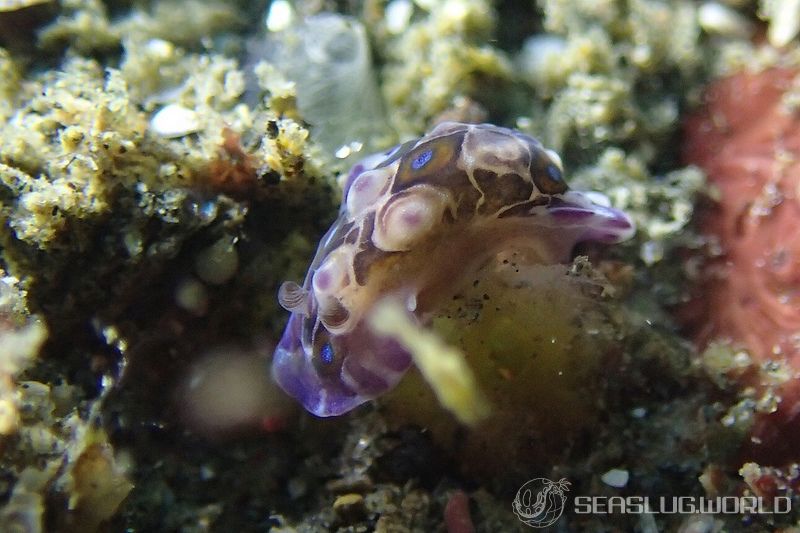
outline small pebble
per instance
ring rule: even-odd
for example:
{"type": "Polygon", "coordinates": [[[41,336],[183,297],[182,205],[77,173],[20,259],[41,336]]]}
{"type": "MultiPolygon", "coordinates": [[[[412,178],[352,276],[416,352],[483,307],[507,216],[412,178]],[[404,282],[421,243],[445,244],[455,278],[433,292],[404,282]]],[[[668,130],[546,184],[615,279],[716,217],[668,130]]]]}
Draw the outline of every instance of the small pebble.
{"type": "Polygon", "coordinates": [[[176,303],[182,308],[197,316],[203,316],[207,312],[208,306],[208,293],[205,286],[197,280],[192,278],[181,281],[176,289],[175,296],[176,303]]]}
{"type": "Polygon", "coordinates": [[[372,490],[374,486],[372,479],[368,475],[355,474],[350,477],[336,479],[329,481],[326,485],[326,489],[331,492],[341,494],[346,493],[359,492],[363,493],[372,490]]]}
{"type": "Polygon", "coordinates": [[[647,241],[641,245],[640,252],[640,257],[647,266],[651,266],[661,261],[664,257],[664,244],[660,241],[647,241]]]}
{"type": "Polygon", "coordinates": [[[445,526],[447,533],[475,533],[475,528],[470,515],[469,504],[469,498],[465,492],[458,489],[449,499],[445,507],[444,516],[445,526]]]}
{"type": "Polygon", "coordinates": [[[175,46],[170,42],[162,39],[152,38],[146,44],[146,51],[153,56],[161,59],[165,59],[173,57],[175,50],[175,46]]]}
{"type": "Polygon", "coordinates": [[[366,506],[363,496],[354,493],[350,493],[337,497],[333,504],[333,508],[338,517],[346,524],[352,524],[363,520],[366,516],[366,506]]]}
{"type": "Polygon", "coordinates": [[[611,469],[602,475],[601,479],[606,485],[617,488],[622,488],[626,486],[629,480],[629,473],[627,470],[617,469],[611,469]]]}
{"type": "Polygon", "coordinates": [[[232,239],[228,237],[224,237],[212,245],[200,252],[196,259],[195,266],[195,271],[200,279],[212,285],[219,285],[228,281],[234,276],[238,269],[238,254],[232,239]]]}
{"type": "Polygon", "coordinates": [[[150,127],[154,132],[163,137],[168,138],[178,138],[201,130],[199,119],[196,112],[176,104],[169,104],[161,109],[151,118],[150,127]]]}
{"type": "Polygon", "coordinates": [[[644,418],[647,414],[647,409],[643,407],[636,407],[630,411],[631,416],[638,419],[644,418]]]}

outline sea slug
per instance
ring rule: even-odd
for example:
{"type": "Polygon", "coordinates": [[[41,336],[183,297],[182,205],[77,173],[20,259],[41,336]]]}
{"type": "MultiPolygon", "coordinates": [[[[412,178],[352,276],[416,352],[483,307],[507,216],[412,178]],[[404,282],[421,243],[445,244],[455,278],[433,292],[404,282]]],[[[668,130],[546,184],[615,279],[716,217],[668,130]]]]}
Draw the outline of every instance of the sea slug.
{"type": "Polygon", "coordinates": [[[444,122],[422,137],[361,161],[344,177],[343,198],[339,216],[321,242],[302,286],[290,281],[282,284],[278,298],[291,316],[273,357],[272,374],[277,383],[315,416],[340,415],[394,387],[411,364],[411,357],[395,341],[376,336],[363,320],[383,297],[397,297],[412,318],[426,324],[448,297],[490,260],[502,252],[516,251],[529,262],[551,264],[568,260],[576,243],[589,240],[610,243],[622,242],[634,233],[634,225],[626,214],[609,206],[603,195],[568,190],[559,156],[538,141],[517,131],[488,124],[444,122]]]}

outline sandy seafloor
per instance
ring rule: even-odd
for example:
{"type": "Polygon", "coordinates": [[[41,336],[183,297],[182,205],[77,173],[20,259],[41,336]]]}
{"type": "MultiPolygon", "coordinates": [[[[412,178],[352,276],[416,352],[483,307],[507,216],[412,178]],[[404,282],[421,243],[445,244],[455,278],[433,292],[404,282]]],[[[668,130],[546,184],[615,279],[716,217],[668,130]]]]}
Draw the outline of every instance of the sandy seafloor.
{"type": "Polygon", "coordinates": [[[683,161],[684,118],[702,108],[705,85],[734,72],[797,67],[800,9],[795,1],[511,0],[194,1],[0,0],[0,512],[0,531],[185,531],[498,532],[531,530],[511,512],[516,491],[531,478],[568,479],[566,510],[550,531],[794,531],[799,526],[798,455],[791,449],[776,459],[752,442],[753,421],[776,410],[793,364],[789,356],[762,361],[729,339],[697,344],[685,319],[700,270],[721,250],[704,232],[697,210],[718,200],[702,169],[683,161]],[[579,247],[571,265],[478,270],[468,286],[454,286],[451,299],[420,335],[462,352],[491,410],[489,418],[469,428],[440,406],[419,373],[413,370],[397,390],[344,416],[322,420],[304,412],[270,382],[268,364],[288,315],[275,300],[283,280],[301,281],[318,242],[339,209],[341,173],[360,158],[422,134],[441,120],[496,123],[533,135],[560,154],[572,189],[600,191],[637,223],[637,235],[621,245],[579,247]],[[652,498],[750,496],[790,503],[789,513],[579,514],[572,505],[576,496],[652,498]]]}

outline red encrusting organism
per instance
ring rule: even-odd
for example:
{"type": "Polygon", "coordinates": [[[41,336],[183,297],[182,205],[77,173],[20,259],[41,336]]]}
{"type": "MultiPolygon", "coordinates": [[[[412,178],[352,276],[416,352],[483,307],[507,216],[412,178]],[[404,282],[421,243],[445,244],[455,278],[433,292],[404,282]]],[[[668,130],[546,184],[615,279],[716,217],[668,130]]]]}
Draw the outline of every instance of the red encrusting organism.
{"type": "MultiPolygon", "coordinates": [[[[702,166],[719,195],[717,202],[701,211],[699,218],[701,233],[719,240],[721,255],[704,266],[696,295],[690,304],[695,341],[702,350],[712,341],[720,340],[745,349],[760,368],[770,361],[786,363],[788,380],[773,387],[779,401],[775,412],[757,416],[746,454],[766,463],[800,460],[800,106],[800,100],[795,100],[793,109],[790,88],[800,96],[794,70],[774,68],[758,73],[740,73],[715,82],[706,92],[703,106],[686,121],[683,162],[702,166]]],[[[743,386],[754,386],[762,394],[767,391],[766,373],[757,372],[744,375],[743,386]]]]}
{"type": "Polygon", "coordinates": [[[226,193],[238,198],[253,197],[258,184],[258,159],[242,146],[240,136],[232,130],[226,127],[222,133],[223,142],[220,147],[220,157],[210,163],[205,181],[214,191],[226,193]]]}

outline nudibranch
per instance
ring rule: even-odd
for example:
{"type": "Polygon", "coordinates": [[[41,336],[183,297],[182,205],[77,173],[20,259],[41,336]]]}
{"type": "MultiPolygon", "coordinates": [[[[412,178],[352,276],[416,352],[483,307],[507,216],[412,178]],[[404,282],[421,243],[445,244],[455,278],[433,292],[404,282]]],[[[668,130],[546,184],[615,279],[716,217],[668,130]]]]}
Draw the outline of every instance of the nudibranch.
{"type": "Polygon", "coordinates": [[[634,225],[626,214],[610,206],[601,194],[568,190],[559,156],[531,137],[517,131],[492,125],[444,122],[420,138],[364,159],[343,176],[343,198],[339,216],[322,240],[302,285],[288,281],[281,286],[278,299],[291,316],[273,357],[272,374],[277,383],[315,416],[340,415],[394,387],[411,364],[411,356],[393,340],[375,335],[364,320],[378,301],[385,297],[398,298],[412,318],[424,324],[434,317],[438,306],[483,265],[504,251],[523,251],[527,260],[547,264],[567,261],[576,243],[584,241],[621,242],[634,234],[634,225]]]}

